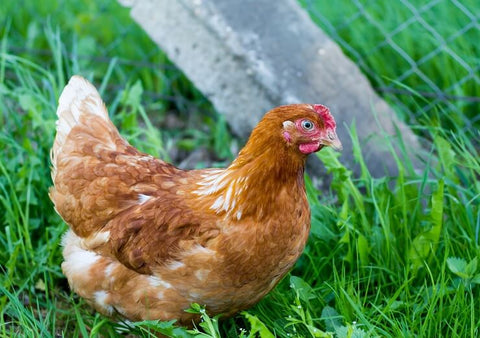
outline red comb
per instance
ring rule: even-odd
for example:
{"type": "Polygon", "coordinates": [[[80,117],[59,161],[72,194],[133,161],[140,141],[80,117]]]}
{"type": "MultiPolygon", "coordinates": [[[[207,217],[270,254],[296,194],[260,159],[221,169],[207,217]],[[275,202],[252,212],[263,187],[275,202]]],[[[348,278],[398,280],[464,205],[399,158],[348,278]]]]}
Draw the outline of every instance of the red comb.
{"type": "Polygon", "coordinates": [[[329,110],[326,106],[319,104],[314,104],[312,106],[315,112],[319,114],[323,119],[325,124],[325,127],[330,129],[334,129],[336,128],[336,124],[334,119],[329,110]]]}

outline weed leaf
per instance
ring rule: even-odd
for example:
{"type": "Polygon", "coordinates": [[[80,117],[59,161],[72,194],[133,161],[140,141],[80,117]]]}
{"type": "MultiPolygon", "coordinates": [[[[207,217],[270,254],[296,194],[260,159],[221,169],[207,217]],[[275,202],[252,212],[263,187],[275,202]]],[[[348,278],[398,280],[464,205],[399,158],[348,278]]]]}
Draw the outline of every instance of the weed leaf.
{"type": "Polygon", "coordinates": [[[248,337],[256,337],[256,333],[257,334],[262,338],[273,338],[275,337],[268,329],[263,322],[260,321],[256,316],[252,315],[247,312],[242,312],[242,315],[249,321],[251,328],[251,329],[250,333],[248,337]]]}

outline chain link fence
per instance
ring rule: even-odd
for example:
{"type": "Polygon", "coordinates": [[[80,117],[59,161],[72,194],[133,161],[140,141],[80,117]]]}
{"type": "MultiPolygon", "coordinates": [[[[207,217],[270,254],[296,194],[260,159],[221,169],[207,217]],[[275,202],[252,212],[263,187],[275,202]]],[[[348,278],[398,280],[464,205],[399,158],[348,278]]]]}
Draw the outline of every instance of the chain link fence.
{"type": "Polygon", "coordinates": [[[439,111],[461,127],[466,128],[478,127],[480,123],[479,107],[480,103],[480,1],[469,1],[445,0],[415,1],[411,0],[377,1],[342,0],[334,3],[322,0],[302,0],[301,2],[316,23],[339,44],[348,55],[369,77],[377,91],[401,111],[406,114],[405,118],[410,121],[424,117],[432,116],[435,111],[439,111]]]}

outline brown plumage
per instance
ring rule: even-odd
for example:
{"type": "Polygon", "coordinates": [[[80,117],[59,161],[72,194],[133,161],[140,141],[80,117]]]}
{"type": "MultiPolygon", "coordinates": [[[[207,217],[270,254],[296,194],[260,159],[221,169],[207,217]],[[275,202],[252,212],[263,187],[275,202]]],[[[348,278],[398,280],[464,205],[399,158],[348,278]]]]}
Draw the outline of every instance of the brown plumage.
{"type": "Polygon", "coordinates": [[[270,291],[289,270],[301,254],[306,242],[310,227],[310,212],[305,193],[303,173],[307,155],[326,146],[341,147],[335,132],[335,123],[326,107],[319,105],[293,105],[278,107],[267,113],[252,133],[249,140],[236,159],[228,168],[184,171],[133,148],[120,135],[110,120],[104,104],[93,86],[81,77],[74,75],[59,98],[57,133],[52,151],[52,177],[54,185],[49,193],[56,210],[70,227],[64,238],[64,260],[62,267],[72,289],[85,299],[100,312],[110,316],[119,314],[131,320],[158,319],[165,320],[178,319],[180,323],[189,325],[194,317],[185,311],[193,301],[205,305],[209,313],[231,315],[254,304],[270,291]]]}

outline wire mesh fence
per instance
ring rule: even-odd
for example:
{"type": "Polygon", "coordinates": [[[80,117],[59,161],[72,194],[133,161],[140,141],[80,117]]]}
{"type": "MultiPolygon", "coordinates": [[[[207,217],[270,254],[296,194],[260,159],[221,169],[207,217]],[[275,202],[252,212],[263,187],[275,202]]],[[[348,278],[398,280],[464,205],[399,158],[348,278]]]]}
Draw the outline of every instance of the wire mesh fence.
{"type": "Polygon", "coordinates": [[[343,0],[333,3],[329,1],[319,0],[303,0],[302,2],[314,21],[322,27],[360,67],[369,77],[377,90],[388,100],[405,112],[408,120],[430,115],[439,108],[463,128],[471,128],[480,124],[479,108],[480,104],[480,27],[479,23],[480,11],[480,1],[439,0],[423,1],[406,0],[376,1],[343,0]]]}

